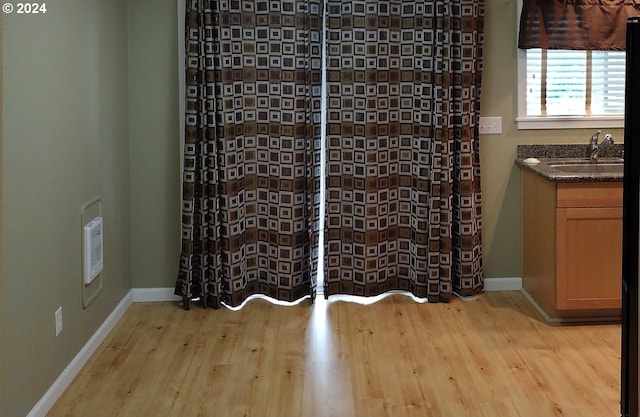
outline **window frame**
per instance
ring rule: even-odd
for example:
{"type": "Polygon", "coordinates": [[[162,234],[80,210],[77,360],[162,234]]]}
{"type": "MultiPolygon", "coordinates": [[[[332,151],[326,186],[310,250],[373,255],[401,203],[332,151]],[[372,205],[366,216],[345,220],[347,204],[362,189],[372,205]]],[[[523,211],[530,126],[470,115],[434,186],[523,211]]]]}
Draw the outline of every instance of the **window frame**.
{"type": "MultiPolygon", "coordinates": [[[[518,130],[566,129],[587,128],[624,128],[624,115],[608,116],[599,115],[593,116],[527,116],[526,95],[527,70],[526,57],[526,50],[519,49],[516,41],[517,77],[517,108],[516,125],[518,130]]],[[[517,0],[516,39],[519,31],[519,24],[522,7],[522,0],[517,0]]]]}

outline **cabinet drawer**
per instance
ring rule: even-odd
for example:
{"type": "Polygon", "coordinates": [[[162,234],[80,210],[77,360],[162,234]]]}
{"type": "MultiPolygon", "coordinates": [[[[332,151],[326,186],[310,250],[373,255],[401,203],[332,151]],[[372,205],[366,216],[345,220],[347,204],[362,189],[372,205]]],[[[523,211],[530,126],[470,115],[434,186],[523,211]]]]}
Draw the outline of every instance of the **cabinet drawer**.
{"type": "Polygon", "coordinates": [[[623,188],[621,182],[602,182],[600,183],[559,183],[557,186],[557,199],[556,203],[558,208],[571,207],[622,207],[622,193],[623,188]]]}

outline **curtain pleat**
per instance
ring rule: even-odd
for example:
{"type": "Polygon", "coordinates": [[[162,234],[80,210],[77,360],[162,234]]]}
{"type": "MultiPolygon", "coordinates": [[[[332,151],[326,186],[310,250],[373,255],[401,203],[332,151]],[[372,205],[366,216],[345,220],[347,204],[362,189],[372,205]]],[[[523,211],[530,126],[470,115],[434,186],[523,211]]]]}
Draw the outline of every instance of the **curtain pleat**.
{"type": "Polygon", "coordinates": [[[478,293],[483,287],[481,236],[481,206],[478,128],[482,65],[484,0],[358,1],[327,0],[327,168],[324,297],[334,294],[373,296],[391,290],[406,290],[431,302],[448,301],[454,292],[465,296],[478,293]]]}
{"type": "Polygon", "coordinates": [[[199,299],[202,306],[219,307],[222,302],[236,307],[252,294],[264,294],[280,300],[292,301],[308,295],[315,296],[318,238],[322,29],[322,0],[268,1],[220,1],[186,0],[186,117],[184,157],[182,215],[182,249],[175,293],[183,298],[184,308],[190,308],[193,299],[199,299]]]}
{"type": "Polygon", "coordinates": [[[625,50],[626,36],[626,22],[629,17],[640,15],[640,0],[523,0],[522,11],[520,21],[518,47],[522,49],[538,48],[547,49],[578,50],[625,50]]]}

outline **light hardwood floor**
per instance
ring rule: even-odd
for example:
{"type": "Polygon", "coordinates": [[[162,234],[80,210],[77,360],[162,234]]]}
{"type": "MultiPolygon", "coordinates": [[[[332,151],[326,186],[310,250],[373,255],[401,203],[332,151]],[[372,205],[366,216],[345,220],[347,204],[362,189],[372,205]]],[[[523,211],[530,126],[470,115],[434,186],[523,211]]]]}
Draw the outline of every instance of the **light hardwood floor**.
{"type": "Polygon", "coordinates": [[[596,417],[619,416],[620,324],[552,326],[543,322],[519,292],[485,293],[472,300],[455,299],[450,304],[421,304],[404,295],[392,295],[370,305],[319,299],[312,308],[308,300],[291,307],[274,305],[264,300],[251,300],[241,311],[192,309],[184,312],[176,303],[139,303],[132,306],[47,416],[111,417],[122,416],[168,417],[211,416],[362,416],[533,417],[556,416],[596,417]]]}

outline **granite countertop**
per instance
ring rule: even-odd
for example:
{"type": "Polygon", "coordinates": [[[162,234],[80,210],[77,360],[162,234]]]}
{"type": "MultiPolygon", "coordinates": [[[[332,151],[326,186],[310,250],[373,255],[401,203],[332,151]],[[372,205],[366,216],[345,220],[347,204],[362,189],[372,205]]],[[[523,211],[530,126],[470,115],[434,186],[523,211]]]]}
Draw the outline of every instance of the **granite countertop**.
{"type": "Polygon", "coordinates": [[[624,179],[621,167],[623,162],[622,158],[623,144],[615,144],[611,146],[605,146],[600,152],[597,162],[589,161],[589,145],[518,145],[515,164],[522,169],[527,169],[550,181],[578,183],[585,182],[620,182],[624,179]],[[578,164],[585,166],[584,172],[566,172],[561,169],[561,165],[566,165],[567,163],[578,164]],[[537,159],[539,163],[529,163],[524,161],[530,158],[537,159]],[[617,169],[608,169],[612,167],[617,169]],[[592,169],[586,167],[594,167],[592,169]]]}

